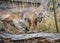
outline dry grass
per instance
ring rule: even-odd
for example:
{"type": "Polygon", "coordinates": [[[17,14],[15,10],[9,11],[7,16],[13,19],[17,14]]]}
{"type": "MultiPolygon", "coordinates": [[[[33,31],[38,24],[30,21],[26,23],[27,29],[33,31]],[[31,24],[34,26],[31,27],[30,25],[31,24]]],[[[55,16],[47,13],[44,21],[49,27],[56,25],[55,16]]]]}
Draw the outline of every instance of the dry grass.
{"type": "MultiPolygon", "coordinates": [[[[49,17],[46,16],[44,17],[42,22],[40,23],[38,23],[38,32],[56,32],[56,26],[55,28],[54,17],[52,13],[49,17]]],[[[60,14],[58,12],[57,17],[58,21],[57,19],[58,22],[58,26],[60,31],[60,14]]],[[[35,31],[31,26],[31,32],[32,30],[35,31]]],[[[11,29],[11,31],[14,31],[14,29],[11,29]]],[[[21,30],[18,31],[23,32],[21,30]]],[[[0,27],[2,27],[1,25],[0,27]]]]}
{"type": "MultiPolygon", "coordinates": [[[[41,32],[56,32],[56,30],[54,18],[53,14],[52,14],[48,17],[46,16],[41,23],[38,24],[39,30],[41,32]]],[[[57,19],[59,31],[60,31],[60,14],[58,12],[57,14],[57,19]]]]}
{"type": "MultiPolygon", "coordinates": [[[[38,32],[56,32],[56,30],[54,18],[54,14],[52,13],[48,16],[50,17],[46,16],[44,17],[42,22],[40,23],[38,23],[38,32]]],[[[57,19],[59,31],[60,31],[60,12],[57,12],[57,19]]],[[[32,30],[35,31],[31,26],[31,29],[29,29],[32,33],[32,30]]],[[[0,23],[0,29],[1,29],[3,25],[0,23]]],[[[14,32],[14,29],[12,29],[10,30],[14,32]]],[[[22,32],[22,30],[18,30],[21,32],[22,32]]]]}

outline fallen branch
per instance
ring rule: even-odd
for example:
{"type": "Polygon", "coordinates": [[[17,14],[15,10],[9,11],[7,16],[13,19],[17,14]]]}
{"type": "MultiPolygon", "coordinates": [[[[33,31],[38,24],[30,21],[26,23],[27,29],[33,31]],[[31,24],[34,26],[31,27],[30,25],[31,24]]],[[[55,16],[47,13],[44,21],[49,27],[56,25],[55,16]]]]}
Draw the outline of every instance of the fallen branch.
{"type": "Polygon", "coordinates": [[[4,38],[2,39],[11,38],[11,40],[25,40],[26,39],[27,40],[33,38],[45,38],[51,40],[56,40],[60,39],[60,33],[39,33],[27,34],[20,34],[18,35],[14,34],[2,33],[1,35],[0,33],[0,37],[4,38]]]}

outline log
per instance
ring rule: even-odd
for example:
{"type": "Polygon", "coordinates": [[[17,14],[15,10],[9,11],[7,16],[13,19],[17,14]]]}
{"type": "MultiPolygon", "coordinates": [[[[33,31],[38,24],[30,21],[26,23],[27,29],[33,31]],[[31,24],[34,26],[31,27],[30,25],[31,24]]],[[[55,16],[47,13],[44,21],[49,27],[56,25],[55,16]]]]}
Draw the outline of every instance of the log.
{"type": "MultiPolygon", "coordinates": [[[[60,33],[38,33],[26,34],[20,34],[18,35],[14,34],[2,33],[1,32],[0,37],[2,37],[3,39],[10,38],[12,40],[27,40],[33,38],[46,38],[48,40],[60,40],[60,33]]],[[[1,41],[1,38],[0,39],[1,41]]]]}

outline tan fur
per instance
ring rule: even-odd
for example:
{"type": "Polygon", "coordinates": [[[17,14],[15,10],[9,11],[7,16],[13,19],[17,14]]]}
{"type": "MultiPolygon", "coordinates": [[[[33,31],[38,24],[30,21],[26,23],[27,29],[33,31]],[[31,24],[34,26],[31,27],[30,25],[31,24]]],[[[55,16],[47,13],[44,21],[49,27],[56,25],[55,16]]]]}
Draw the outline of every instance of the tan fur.
{"type": "MultiPolygon", "coordinates": [[[[14,23],[15,22],[14,19],[18,19],[18,16],[14,15],[10,13],[2,12],[0,12],[0,20],[3,22],[5,29],[6,32],[13,33],[11,32],[10,31],[7,25],[9,25],[7,24],[11,21],[14,23]],[[7,16],[8,15],[10,16],[7,16]]],[[[15,25],[17,24],[14,24],[13,27],[15,32],[19,32],[18,31],[15,25]]]]}
{"type": "Polygon", "coordinates": [[[31,11],[32,12],[28,11],[30,12],[26,11],[24,14],[24,17],[28,19],[29,21],[28,20],[29,25],[29,29],[32,25],[33,29],[32,32],[34,29],[34,31],[38,30],[37,27],[37,14],[36,16],[35,12],[31,11]]]}

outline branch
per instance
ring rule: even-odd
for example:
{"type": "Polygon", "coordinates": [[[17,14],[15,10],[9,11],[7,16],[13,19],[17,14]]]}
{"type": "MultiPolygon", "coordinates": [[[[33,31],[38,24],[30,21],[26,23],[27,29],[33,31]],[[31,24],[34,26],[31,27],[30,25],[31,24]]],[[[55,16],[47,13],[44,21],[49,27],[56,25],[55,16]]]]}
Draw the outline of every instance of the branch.
{"type": "Polygon", "coordinates": [[[1,35],[0,33],[0,37],[4,38],[2,39],[11,38],[11,40],[25,40],[26,39],[27,40],[33,38],[45,38],[51,40],[56,40],[60,39],[60,34],[58,33],[39,33],[27,34],[20,34],[18,35],[14,34],[2,33],[1,35]]]}

